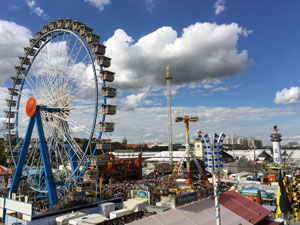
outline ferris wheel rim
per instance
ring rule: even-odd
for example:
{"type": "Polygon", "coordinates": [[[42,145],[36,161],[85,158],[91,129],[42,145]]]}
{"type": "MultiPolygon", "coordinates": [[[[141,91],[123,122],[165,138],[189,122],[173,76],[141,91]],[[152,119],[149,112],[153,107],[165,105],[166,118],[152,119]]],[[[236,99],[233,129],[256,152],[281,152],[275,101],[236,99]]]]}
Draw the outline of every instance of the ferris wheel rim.
{"type": "MultiPolygon", "coordinates": [[[[96,123],[98,116],[98,111],[99,93],[97,77],[94,60],[87,44],[82,38],[80,34],[79,36],[75,31],[64,29],[54,29],[42,35],[36,42],[40,41],[44,37],[48,37],[49,35],[56,34],[55,38],[63,34],[58,34],[58,32],[64,32],[72,35],[77,39],[75,40],[80,40],[81,44],[84,46],[85,50],[88,55],[90,61],[91,61],[94,79],[95,87],[95,107],[92,126],[91,128],[92,132],[90,132],[88,143],[84,151],[84,155],[79,161],[77,168],[73,171],[71,175],[69,175],[65,182],[65,185],[58,186],[57,189],[64,189],[70,182],[70,185],[73,181],[69,182],[75,175],[78,170],[83,163],[84,159],[87,155],[88,150],[93,138],[93,134],[95,129],[96,123]]],[[[36,57],[38,56],[40,52],[52,39],[50,39],[45,42],[38,49],[32,58],[31,62],[27,68],[25,74],[21,76],[20,70],[15,77],[23,76],[24,78],[22,84],[20,88],[20,93],[22,93],[24,85],[26,81],[30,68],[34,62],[36,57]]],[[[18,121],[19,111],[20,106],[21,94],[19,94],[17,103],[16,112],[16,117],[15,121],[17,126],[18,121]]],[[[13,155],[13,149],[11,141],[11,138],[9,138],[10,152],[15,166],[17,164],[14,156],[13,155]]],[[[96,153],[93,151],[91,156],[89,157],[89,161],[81,172],[82,174],[90,162],[92,157],[96,153]]],[[[11,134],[11,128],[8,131],[9,137],[11,134]]],[[[13,111],[12,110],[12,106],[9,107],[9,112],[13,111]]],[[[29,51],[25,56],[26,59],[29,55],[29,51]]],[[[14,91],[16,88],[16,84],[14,84],[13,87],[14,91]]],[[[100,140],[102,135],[99,135],[97,139],[100,140]]],[[[34,49],[34,44],[30,49],[34,49]]],[[[22,61],[21,68],[24,66],[22,61]]],[[[11,120],[9,117],[8,122],[9,120],[9,124],[11,120]]],[[[11,96],[11,100],[13,100],[13,96],[11,96]]],[[[16,129],[16,133],[18,136],[18,132],[16,129]]],[[[103,116],[103,120],[106,118],[103,116]]],[[[77,180],[81,176],[78,176],[77,180]]]]}

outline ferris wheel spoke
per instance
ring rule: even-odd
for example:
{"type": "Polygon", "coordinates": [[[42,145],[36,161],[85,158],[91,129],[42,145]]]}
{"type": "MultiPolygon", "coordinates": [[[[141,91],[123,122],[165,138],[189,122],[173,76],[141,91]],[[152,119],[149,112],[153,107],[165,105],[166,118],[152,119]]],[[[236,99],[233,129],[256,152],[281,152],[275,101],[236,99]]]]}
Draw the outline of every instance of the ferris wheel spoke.
{"type": "MultiPolygon", "coordinates": [[[[50,93],[53,93],[53,86],[54,80],[58,80],[56,78],[58,75],[58,71],[61,69],[56,65],[59,65],[59,61],[63,53],[64,39],[66,33],[64,31],[64,33],[61,40],[56,42],[55,44],[51,44],[50,47],[51,49],[54,45],[56,48],[57,55],[55,58],[55,65],[52,65],[53,58],[52,60],[50,56],[49,58],[51,59],[47,61],[51,63],[43,67],[45,68],[49,71],[46,72],[46,75],[48,72],[48,76],[43,76],[40,78],[44,80],[44,84],[48,89],[50,93]],[[50,69],[53,66],[55,68],[54,73],[51,74],[50,69]]],[[[49,50],[50,53],[53,50],[49,50]]],[[[45,63],[45,59],[43,62],[45,63]]],[[[53,99],[53,96],[52,97],[53,99]]]]}
{"type": "Polygon", "coordinates": [[[89,88],[92,87],[88,84],[92,84],[92,80],[88,81],[90,82],[87,82],[84,84],[80,86],[75,88],[71,91],[70,92],[70,97],[69,101],[71,102],[80,94],[85,91],[89,88]]]}
{"type": "MultiPolygon", "coordinates": [[[[37,90],[37,86],[35,81],[34,81],[30,75],[29,76],[27,72],[26,77],[25,75],[21,73],[21,74],[26,81],[27,84],[31,87],[32,91],[36,91],[37,90]]],[[[31,69],[32,68],[35,75],[37,74],[35,68],[35,64],[33,63],[29,64],[31,65],[31,69]]]]}
{"type": "Polygon", "coordinates": [[[24,80],[26,80],[26,84],[29,86],[32,91],[35,91],[37,89],[33,87],[35,86],[35,85],[33,81],[32,82],[25,78],[29,77],[31,77],[27,75],[26,77],[25,75],[20,73],[24,80]]]}
{"type": "MultiPolygon", "coordinates": [[[[57,79],[55,82],[54,84],[53,82],[52,89],[56,94],[57,92],[59,97],[60,95],[60,99],[62,97],[64,97],[64,93],[67,87],[68,83],[63,84],[63,82],[62,82],[64,78],[63,77],[62,75],[61,78],[57,79]]],[[[57,100],[57,99],[58,98],[54,99],[57,100]]]]}
{"type": "MultiPolygon", "coordinates": [[[[61,74],[61,75],[66,74],[66,69],[68,69],[70,61],[71,58],[76,45],[77,45],[78,39],[76,39],[74,44],[73,45],[72,49],[69,55],[68,56],[68,57],[65,64],[62,69],[61,74]]],[[[72,35],[70,35],[69,41],[66,48],[69,49],[70,49],[70,43],[72,42],[70,42],[72,35]]],[[[74,63],[73,61],[72,63],[74,63]]],[[[79,52],[80,54],[80,51],[79,52]]]]}
{"type": "MultiPolygon", "coordinates": [[[[61,73],[61,75],[66,74],[72,74],[71,72],[76,68],[73,68],[77,66],[81,64],[79,62],[77,65],[75,64],[80,53],[82,49],[82,44],[79,48],[79,49],[75,55],[75,59],[71,61],[70,60],[71,57],[75,48],[77,42],[77,38],[76,41],[74,44],[68,59],[66,60],[66,64],[65,64],[63,69],[61,73]],[[66,71],[68,68],[69,73],[66,73],[66,71]],[[70,68],[72,69],[69,69],[70,68]]],[[[61,79],[58,81],[62,81],[64,77],[65,76],[61,76],[61,79]]]]}
{"type": "Polygon", "coordinates": [[[54,94],[52,93],[54,93],[50,85],[46,83],[44,82],[46,81],[41,81],[42,84],[44,88],[44,93],[43,91],[41,95],[46,99],[44,100],[48,100],[48,103],[50,103],[54,101],[55,99],[54,94]]]}
{"type": "Polygon", "coordinates": [[[56,129],[52,129],[54,130],[49,134],[49,142],[48,147],[51,159],[53,160],[51,161],[56,163],[56,168],[54,165],[54,168],[59,169],[59,164],[60,166],[63,162],[62,159],[59,163],[59,158],[58,154],[60,151],[59,145],[60,145],[62,141],[61,141],[57,135],[57,133],[56,129]]]}
{"type": "Polygon", "coordinates": [[[39,96],[41,93],[41,89],[42,87],[38,84],[41,83],[42,74],[40,74],[44,71],[39,71],[37,68],[37,72],[35,66],[36,65],[32,64],[32,68],[34,73],[32,76],[34,76],[35,80],[35,82],[31,77],[30,75],[29,77],[34,86],[34,88],[33,92],[34,96],[39,96]]]}
{"type": "MultiPolygon", "coordinates": [[[[81,150],[81,149],[78,145],[73,138],[69,138],[72,137],[66,133],[65,130],[60,130],[61,134],[64,135],[65,138],[67,142],[73,150],[73,151],[77,158],[79,158],[79,159],[83,157],[84,155],[84,154],[81,150]]],[[[70,157],[68,157],[68,162],[70,161],[70,157]]],[[[68,156],[68,154],[64,154],[67,156],[68,156]]],[[[66,156],[65,158],[67,158],[66,156]]]]}
{"type": "MultiPolygon", "coordinates": [[[[61,76],[61,78],[56,81],[53,86],[56,87],[60,87],[60,90],[53,90],[53,87],[51,92],[55,92],[57,93],[61,92],[61,90],[65,91],[65,93],[68,93],[68,89],[70,94],[70,89],[71,91],[74,85],[74,81],[73,83],[74,78],[72,78],[72,76],[68,75],[70,76],[61,76]],[[65,81],[63,83],[63,81],[65,77],[65,81]],[[65,88],[68,87],[69,85],[69,88],[65,88]],[[59,84],[60,82],[60,85],[59,84]]],[[[84,74],[84,72],[90,67],[86,66],[80,71],[79,75],[80,74],[84,74]]],[[[85,83],[85,85],[92,84],[93,81],[94,83],[94,80],[89,81],[85,83]]],[[[78,62],[77,67],[80,67],[80,65],[78,62]]],[[[72,67],[74,67],[73,70],[76,66],[76,65],[72,67]]],[[[91,86],[87,86],[86,88],[90,87],[91,86]]],[[[60,73],[63,74],[63,72],[60,73]]]]}
{"type": "Polygon", "coordinates": [[[54,60],[51,56],[52,56],[52,52],[53,52],[52,48],[55,44],[54,42],[53,44],[53,39],[54,35],[51,35],[51,39],[49,43],[51,44],[46,45],[50,48],[47,48],[46,54],[48,55],[48,58],[46,66],[43,68],[45,68],[47,72],[44,74],[48,74],[49,75],[45,77],[45,83],[47,83],[49,88],[49,86],[51,77],[52,76],[55,74],[50,75],[52,74],[50,72],[51,70],[49,71],[50,68],[55,67],[56,69],[55,65],[52,64],[53,59],[54,60]]]}
{"type": "Polygon", "coordinates": [[[19,150],[22,145],[23,141],[24,140],[20,138],[20,140],[16,140],[19,142],[15,144],[17,145],[13,148],[12,152],[10,152],[10,155],[14,157],[13,153],[16,153],[18,155],[19,154],[19,150]]]}
{"type": "MultiPolygon", "coordinates": [[[[74,58],[72,61],[73,65],[77,60],[83,47],[83,45],[80,45],[77,51],[76,53],[75,51],[74,58]]],[[[67,61],[70,62],[70,59],[67,61]]]]}
{"type": "Polygon", "coordinates": [[[59,42],[59,38],[56,43],[57,48],[58,52],[57,50],[56,63],[54,76],[55,75],[57,74],[57,70],[60,69],[57,65],[59,65],[58,61],[60,58],[62,53],[62,49],[64,44],[64,40],[66,33],[65,31],[62,36],[62,38],[59,42]]]}
{"type": "Polygon", "coordinates": [[[54,147],[54,154],[51,155],[54,157],[57,164],[57,168],[59,171],[59,167],[65,165],[67,161],[66,162],[66,157],[63,157],[62,153],[64,148],[65,148],[65,145],[62,140],[63,139],[63,135],[59,135],[59,133],[60,131],[55,128],[55,135],[54,140],[53,140],[55,144],[54,147]]]}
{"type": "Polygon", "coordinates": [[[29,119],[30,118],[25,118],[21,121],[20,122],[19,124],[19,120],[17,124],[16,122],[16,129],[17,133],[20,133],[20,131],[24,131],[24,133],[28,125],[29,119]]]}
{"type": "MultiPolygon", "coordinates": [[[[73,52],[75,48],[76,44],[77,46],[78,39],[76,39],[74,44],[73,45],[73,46],[68,57],[66,62],[67,62],[64,66],[63,71],[65,71],[65,70],[68,66],[68,64],[73,54],[73,52]]],[[[69,44],[68,42],[68,47],[70,47],[70,42],[72,35],[70,35],[69,44]]]]}
{"type": "Polygon", "coordinates": [[[89,135],[93,135],[93,133],[91,133],[89,129],[85,126],[83,125],[78,123],[71,119],[69,119],[68,122],[74,125],[76,125],[74,126],[80,128],[80,130],[88,134],[89,135]]]}
{"type": "Polygon", "coordinates": [[[33,155],[35,154],[35,150],[34,152],[31,148],[32,148],[33,145],[34,147],[35,142],[34,144],[34,139],[31,143],[30,149],[28,149],[28,153],[30,154],[27,155],[26,162],[25,162],[27,166],[30,159],[31,160],[33,155]]]}
{"type": "MultiPolygon", "coordinates": [[[[81,149],[81,148],[77,143],[72,137],[70,134],[69,130],[69,126],[68,128],[67,123],[64,123],[65,133],[66,136],[67,134],[67,140],[71,139],[70,140],[71,142],[73,147],[74,153],[75,154],[77,155],[78,159],[80,159],[84,158],[85,154],[81,149]]],[[[74,156],[70,156],[71,159],[74,156]]]]}
{"type": "MultiPolygon", "coordinates": [[[[56,72],[55,73],[56,77],[57,76],[55,80],[52,80],[56,82],[52,82],[56,88],[60,86],[60,83],[64,78],[63,68],[57,68],[56,72]]],[[[63,54],[63,52],[61,50],[62,48],[64,51],[63,47],[65,42],[63,41],[59,42],[61,43],[60,46],[61,44],[60,48],[60,53],[63,54]]],[[[66,51],[67,51],[67,46],[65,50],[66,51]]],[[[68,61],[66,60],[65,60],[63,61],[68,61]]],[[[65,36],[65,33],[64,34],[65,36]]]]}
{"type": "MultiPolygon", "coordinates": [[[[78,145],[74,145],[74,139],[69,140],[68,135],[67,135],[69,131],[67,130],[65,126],[66,122],[62,122],[61,125],[60,129],[57,129],[58,133],[59,131],[63,137],[66,138],[67,141],[70,146],[72,146],[73,149],[77,151],[74,152],[78,153],[78,157],[82,157],[84,155],[80,154],[80,151],[77,150],[80,149],[81,151],[81,149],[78,145]]],[[[62,162],[65,162],[65,159],[67,156],[67,154],[65,154],[65,158],[63,158],[62,157],[62,162]]]]}
{"type": "Polygon", "coordinates": [[[37,164],[35,163],[39,162],[39,152],[38,152],[39,150],[37,146],[37,143],[34,139],[31,143],[30,149],[28,151],[29,155],[28,153],[26,160],[26,165],[30,165],[30,167],[37,167],[35,166],[40,164],[39,163],[37,164]]]}
{"type": "MultiPolygon", "coordinates": [[[[88,103],[82,104],[68,108],[66,109],[71,110],[79,110],[86,109],[95,108],[95,106],[93,102],[92,103],[88,103]]],[[[99,110],[101,107],[102,106],[97,107],[99,108],[98,110],[99,112],[99,110]]]]}
{"type": "Polygon", "coordinates": [[[91,88],[92,83],[93,85],[94,80],[92,79],[85,81],[85,84],[78,86],[74,88],[74,85],[70,86],[72,85],[68,86],[70,87],[67,91],[66,89],[66,93],[68,93],[67,97],[68,96],[67,100],[70,102],[72,102],[74,98],[75,98],[84,91],[88,89],[89,88],[91,88]]]}
{"type": "Polygon", "coordinates": [[[28,74],[26,77],[25,75],[20,73],[24,80],[26,80],[25,85],[28,84],[26,85],[30,87],[29,88],[33,91],[31,92],[36,92],[36,87],[35,89],[36,86],[28,74]],[[30,81],[27,79],[25,78],[28,78],[32,81],[30,81]]]}
{"type": "MultiPolygon", "coordinates": [[[[85,60],[89,60],[89,54],[86,53],[83,59],[79,61],[76,65],[75,62],[77,62],[78,57],[80,52],[81,52],[82,48],[82,46],[81,46],[75,58],[73,66],[72,65],[69,73],[72,77],[73,75],[73,71],[76,71],[80,69],[80,66],[84,66],[84,72],[87,68],[87,66],[85,66],[85,60]]],[[[78,76],[79,74],[79,76],[83,74],[77,73],[78,76]]]]}
{"type": "MultiPolygon", "coordinates": [[[[52,116],[58,119],[72,124],[76,126],[74,127],[77,127],[82,128],[80,129],[89,135],[92,135],[89,129],[85,126],[74,121],[73,119],[69,118],[68,119],[58,115],[55,113],[48,112],[43,114],[49,115],[50,118],[52,116]]],[[[62,113],[67,117],[67,116],[63,111],[62,113]]]]}

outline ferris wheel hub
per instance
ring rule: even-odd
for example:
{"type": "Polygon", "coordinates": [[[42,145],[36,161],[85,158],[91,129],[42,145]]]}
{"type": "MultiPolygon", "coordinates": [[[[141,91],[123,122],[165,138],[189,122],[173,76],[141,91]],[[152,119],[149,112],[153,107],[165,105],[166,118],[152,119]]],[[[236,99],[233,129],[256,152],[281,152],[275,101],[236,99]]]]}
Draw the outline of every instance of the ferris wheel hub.
{"type": "Polygon", "coordinates": [[[26,113],[28,117],[32,117],[35,113],[36,109],[36,99],[34,97],[30,97],[27,101],[26,106],[26,113]]]}

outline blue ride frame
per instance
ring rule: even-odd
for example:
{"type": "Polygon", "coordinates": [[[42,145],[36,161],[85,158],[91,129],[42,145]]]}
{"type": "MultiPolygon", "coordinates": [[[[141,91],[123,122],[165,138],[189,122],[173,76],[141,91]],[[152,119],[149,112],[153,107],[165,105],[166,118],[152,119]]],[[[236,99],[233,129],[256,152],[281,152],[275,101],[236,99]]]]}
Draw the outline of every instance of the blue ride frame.
{"type": "Polygon", "coordinates": [[[40,110],[57,111],[60,109],[45,109],[41,107],[37,106],[34,115],[30,117],[23,144],[21,148],[18,161],[11,186],[10,191],[10,199],[12,194],[13,193],[17,193],[20,182],[22,179],[22,172],[24,167],[25,161],[29,146],[34,125],[36,123],[40,149],[43,165],[43,172],[45,173],[45,177],[47,188],[50,205],[51,206],[58,203],[58,197],[56,189],[56,184],[52,172],[49,153],[46,142],[45,138],[41,119],[40,110]]]}

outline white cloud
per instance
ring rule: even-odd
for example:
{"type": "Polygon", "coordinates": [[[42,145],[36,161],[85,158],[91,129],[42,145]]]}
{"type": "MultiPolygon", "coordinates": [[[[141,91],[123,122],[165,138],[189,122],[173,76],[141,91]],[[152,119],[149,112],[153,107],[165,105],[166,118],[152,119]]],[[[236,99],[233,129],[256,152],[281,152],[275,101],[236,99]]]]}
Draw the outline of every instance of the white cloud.
{"type": "Polygon", "coordinates": [[[276,94],[274,102],[277,104],[295,104],[300,102],[300,88],[298,87],[292,87],[289,89],[286,88],[281,91],[278,91],[276,94]]]}
{"type": "Polygon", "coordinates": [[[211,90],[214,92],[219,92],[222,91],[220,92],[227,91],[229,90],[229,87],[218,87],[211,90]]]}
{"type": "MultiPolygon", "coordinates": [[[[173,114],[172,117],[188,115],[193,116],[198,116],[199,120],[200,121],[190,124],[190,135],[191,139],[195,138],[197,130],[201,130],[207,133],[219,132],[223,132],[226,134],[236,134],[240,136],[250,137],[251,136],[264,138],[264,140],[269,140],[269,134],[272,133],[272,128],[275,122],[276,121],[285,137],[290,135],[293,136],[300,132],[300,128],[289,130],[287,125],[289,120],[288,118],[295,118],[299,113],[299,109],[297,108],[288,107],[283,110],[278,110],[278,108],[269,108],[239,107],[234,108],[226,107],[172,107],[173,114]],[[285,122],[279,123],[279,122],[281,118],[285,122]]],[[[123,138],[124,136],[135,143],[150,142],[157,139],[167,144],[168,136],[168,128],[167,107],[158,107],[144,108],[140,107],[130,111],[118,111],[116,115],[112,118],[115,123],[116,121],[116,128],[113,137],[118,137],[123,138]]],[[[173,132],[174,142],[181,141],[180,134],[184,134],[184,123],[173,123],[173,132]]]]}
{"type": "Polygon", "coordinates": [[[111,3],[111,1],[109,0],[83,0],[88,3],[89,3],[93,6],[97,8],[99,11],[103,11],[105,6],[111,3]]]}
{"type": "Polygon", "coordinates": [[[129,95],[124,99],[122,99],[120,106],[123,110],[132,110],[138,106],[138,105],[142,103],[142,102],[146,97],[146,92],[144,92],[137,94],[133,94],[129,95]]]}
{"type": "Polygon", "coordinates": [[[187,86],[187,89],[191,90],[190,93],[192,95],[198,94],[200,93],[205,96],[212,95],[217,92],[226,92],[231,91],[240,87],[241,85],[242,84],[229,85],[225,83],[218,79],[206,79],[199,83],[192,83],[187,86]]]}
{"type": "Polygon", "coordinates": [[[203,84],[203,88],[206,89],[210,89],[214,87],[214,86],[209,84],[205,84],[204,86],[203,84]]]}
{"type": "Polygon", "coordinates": [[[32,12],[39,16],[44,18],[45,19],[49,19],[49,15],[46,14],[43,9],[40,8],[37,4],[35,0],[25,0],[27,4],[31,11],[32,12]]]}
{"type": "Polygon", "coordinates": [[[14,66],[20,65],[19,64],[18,56],[24,55],[23,46],[29,46],[29,39],[31,36],[31,31],[25,27],[15,24],[17,23],[1,20],[0,21],[0,84],[3,84],[5,80],[6,80],[11,76],[15,74],[14,66]]]}
{"type": "Polygon", "coordinates": [[[178,85],[192,83],[198,83],[206,79],[218,79],[224,77],[233,76],[241,73],[249,66],[250,62],[248,55],[247,50],[240,51],[236,48],[239,37],[248,33],[245,29],[239,27],[236,23],[219,25],[212,23],[197,23],[183,29],[182,35],[178,36],[177,32],[170,27],[163,27],[141,38],[135,42],[124,30],[119,29],[115,31],[114,35],[105,42],[107,49],[107,55],[112,58],[112,63],[111,70],[117,73],[116,82],[119,88],[128,89],[134,89],[143,88],[152,85],[165,85],[165,69],[166,65],[170,64],[173,77],[172,83],[178,85]]]}
{"type": "Polygon", "coordinates": [[[31,9],[35,7],[36,5],[36,4],[35,0],[26,0],[26,2],[29,8],[31,9]]]}
{"type": "Polygon", "coordinates": [[[40,7],[36,7],[35,9],[34,7],[34,11],[38,16],[42,16],[44,13],[44,9],[43,11],[40,7]]]}
{"type": "Polygon", "coordinates": [[[149,91],[147,90],[143,90],[142,92],[135,94],[130,94],[127,96],[123,98],[119,97],[115,99],[112,100],[112,103],[117,105],[119,109],[126,111],[133,110],[141,104],[143,104],[147,105],[152,103],[152,101],[148,100],[145,99],[147,98],[149,91]]]}
{"type": "Polygon", "coordinates": [[[153,8],[159,3],[159,0],[145,0],[146,7],[148,11],[152,13],[153,8]]]}
{"type": "Polygon", "coordinates": [[[217,15],[221,13],[221,12],[225,10],[225,1],[223,0],[217,0],[214,5],[215,13],[217,15]]]}

